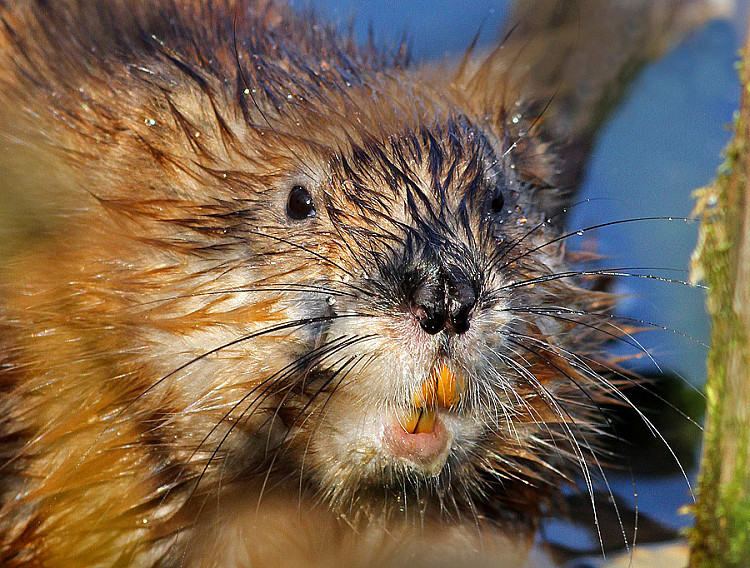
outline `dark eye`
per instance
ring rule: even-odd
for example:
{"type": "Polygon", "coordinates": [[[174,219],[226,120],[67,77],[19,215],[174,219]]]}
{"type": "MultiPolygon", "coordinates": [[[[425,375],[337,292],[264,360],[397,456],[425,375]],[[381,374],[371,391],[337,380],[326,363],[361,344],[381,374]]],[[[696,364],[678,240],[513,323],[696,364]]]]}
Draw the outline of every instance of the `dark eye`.
{"type": "Polygon", "coordinates": [[[490,207],[492,212],[498,214],[503,212],[504,202],[504,197],[501,190],[496,189],[493,194],[490,203],[490,207]]]}
{"type": "Polygon", "coordinates": [[[312,197],[307,189],[301,185],[295,185],[291,190],[289,194],[287,206],[287,213],[290,218],[297,220],[301,220],[315,216],[316,212],[315,206],[312,197]]]}

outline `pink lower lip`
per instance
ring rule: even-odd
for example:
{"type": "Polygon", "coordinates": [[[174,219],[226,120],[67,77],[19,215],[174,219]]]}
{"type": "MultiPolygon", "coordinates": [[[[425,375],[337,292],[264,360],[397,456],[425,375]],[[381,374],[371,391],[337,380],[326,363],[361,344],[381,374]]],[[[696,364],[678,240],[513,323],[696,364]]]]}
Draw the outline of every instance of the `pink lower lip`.
{"type": "Polygon", "coordinates": [[[386,428],[384,436],[385,445],[391,455],[409,463],[426,474],[432,476],[437,476],[444,466],[450,451],[453,435],[446,428],[439,416],[435,422],[433,430],[427,433],[407,433],[398,421],[394,420],[386,428]]]}

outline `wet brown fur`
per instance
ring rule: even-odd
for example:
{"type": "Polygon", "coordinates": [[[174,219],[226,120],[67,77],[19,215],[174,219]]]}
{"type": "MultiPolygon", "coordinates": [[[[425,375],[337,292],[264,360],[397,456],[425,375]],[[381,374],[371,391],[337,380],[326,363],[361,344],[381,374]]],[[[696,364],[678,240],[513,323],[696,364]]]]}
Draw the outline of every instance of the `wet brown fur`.
{"type": "MultiPolygon", "coordinates": [[[[566,265],[563,241],[537,248],[560,234],[558,197],[577,185],[580,162],[567,169],[560,156],[586,153],[591,133],[554,139],[552,123],[539,120],[549,99],[521,94],[524,77],[513,65],[525,42],[512,43],[485,58],[468,60],[446,80],[446,69],[412,67],[404,47],[384,56],[371,46],[360,47],[311,14],[296,14],[280,3],[176,0],[155,3],[130,0],[56,3],[0,0],[0,117],[6,190],[40,201],[20,210],[24,230],[5,237],[0,312],[0,448],[3,506],[0,516],[0,562],[5,566],[220,566],[227,555],[238,565],[275,564],[280,556],[302,565],[331,563],[337,555],[319,550],[336,541],[342,559],[358,557],[362,565],[399,564],[406,557],[429,563],[424,551],[446,542],[452,551],[484,549],[482,533],[504,546],[507,535],[529,535],[542,508],[555,501],[555,490],[591,457],[597,403],[612,387],[591,377],[609,368],[603,346],[609,337],[590,328],[583,313],[608,314],[614,300],[585,277],[552,279],[528,294],[536,307],[565,305],[571,317],[553,320],[531,312],[515,314],[519,331],[534,339],[514,362],[536,380],[517,383],[515,437],[506,431],[449,482],[415,497],[413,513],[403,513],[400,491],[344,471],[331,482],[335,463],[315,462],[301,466],[329,400],[348,401],[354,413],[361,403],[341,361],[319,371],[315,360],[289,369],[289,361],[310,350],[310,335],[289,324],[301,286],[324,283],[343,297],[360,291],[332,279],[361,271],[356,258],[388,258],[401,236],[392,208],[405,207],[404,218],[437,221],[441,212],[459,210],[456,195],[484,196],[489,175],[513,167],[519,202],[498,246],[514,251],[503,260],[477,255],[477,271],[500,265],[506,282],[549,276],[566,265]],[[283,219],[283,189],[300,179],[328,188],[323,197],[329,225],[312,233],[283,219]],[[256,505],[272,527],[288,518],[290,537],[247,517],[256,505]],[[414,529],[420,510],[429,529],[414,529]],[[307,376],[332,380],[322,387],[307,376]],[[440,210],[432,217],[425,200],[440,210]]],[[[398,308],[387,297],[361,310],[370,318],[384,318],[398,308]]],[[[462,229],[484,239],[474,220],[462,229]]],[[[329,312],[305,316],[323,325],[329,312]]]]}

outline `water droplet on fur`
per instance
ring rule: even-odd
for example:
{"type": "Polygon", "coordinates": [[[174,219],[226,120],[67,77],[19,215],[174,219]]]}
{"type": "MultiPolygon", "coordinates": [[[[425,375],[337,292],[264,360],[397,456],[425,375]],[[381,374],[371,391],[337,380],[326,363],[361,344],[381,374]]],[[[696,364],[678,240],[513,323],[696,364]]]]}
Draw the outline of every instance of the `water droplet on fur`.
{"type": "Polygon", "coordinates": [[[145,119],[145,124],[149,126],[154,126],[156,123],[155,119],[151,118],[147,118],[149,119],[145,119]]]}
{"type": "Polygon", "coordinates": [[[336,299],[333,297],[332,296],[328,296],[326,299],[326,301],[329,306],[333,306],[336,302],[336,299]]]}
{"type": "Polygon", "coordinates": [[[250,94],[250,90],[247,88],[245,88],[243,92],[245,95],[249,95],[250,94]]]}
{"type": "Polygon", "coordinates": [[[582,230],[580,230],[575,233],[579,236],[583,236],[584,235],[584,231],[582,230]]]}
{"type": "Polygon", "coordinates": [[[293,95],[292,94],[288,94],[287,97],[288,100],[292,100],[293,99],[293,95]]]}
{"type": "Polygon", "coordinates": [[[520,122],[520,116],[518,115],[514,115],[511,120],[513,124],[518,124],[519,120],[520,122]]]}

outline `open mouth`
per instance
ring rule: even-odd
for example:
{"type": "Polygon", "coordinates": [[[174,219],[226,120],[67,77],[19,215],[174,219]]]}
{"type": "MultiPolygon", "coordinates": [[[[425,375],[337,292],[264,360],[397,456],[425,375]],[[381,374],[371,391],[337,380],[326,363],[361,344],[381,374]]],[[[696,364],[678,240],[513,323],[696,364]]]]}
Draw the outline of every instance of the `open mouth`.
{"type": "Polygon", "coordinates": [[[453,433],[445,426],[445,419],[460,400],[462,386],[456,374],[445,363],[439,363],[415,395],[413,403],[402,415],[396,417],[386,429],[385,438],[386,447],[393,456],[409,464],[427,475],[437,476],[445,465],[453,442],[453,433]]]}

